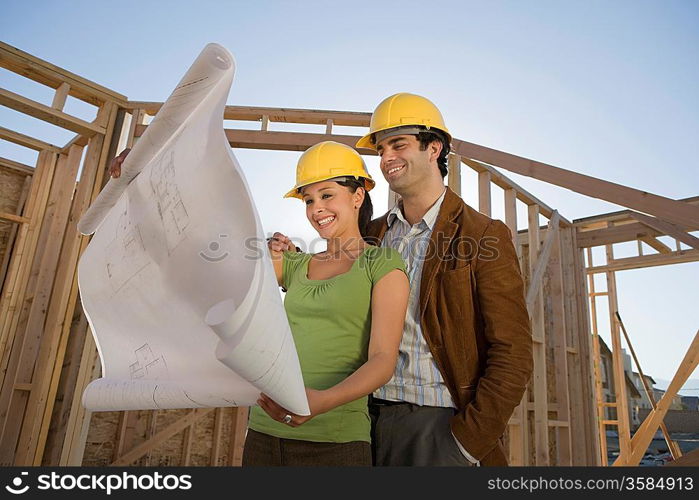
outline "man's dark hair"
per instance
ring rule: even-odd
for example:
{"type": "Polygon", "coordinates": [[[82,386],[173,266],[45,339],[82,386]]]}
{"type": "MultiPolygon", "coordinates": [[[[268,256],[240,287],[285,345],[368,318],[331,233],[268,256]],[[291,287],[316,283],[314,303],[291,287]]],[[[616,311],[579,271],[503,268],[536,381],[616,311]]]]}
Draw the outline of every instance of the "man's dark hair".
{"type": "Polygon", "coordinates": [[[442,146],[442,149],[437,160],[438,167],[443,178],[447,176],[448,172],[447,157],[450,151],[450,146],[445,135],[440,131],[433,130],[427,131],[421,132],[417,135],[417,139],[420,143],[420,150],[424,151],[432,142],[437,141],[441,142],[442,146]]]}

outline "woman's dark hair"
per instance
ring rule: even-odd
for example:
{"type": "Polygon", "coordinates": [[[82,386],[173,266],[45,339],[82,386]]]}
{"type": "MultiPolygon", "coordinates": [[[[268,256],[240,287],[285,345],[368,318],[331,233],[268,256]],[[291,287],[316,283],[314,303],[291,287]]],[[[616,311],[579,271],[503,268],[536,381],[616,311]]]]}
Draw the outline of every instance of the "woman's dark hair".
{"type": "Polygon", "coordinates": [[[442,149],[437,160],[438,167],[443,178],[447,176],[448,172],[447,161],[447,156],[450,151],[450,145],[442,132],[434,131],[424,131],[417,134],[417,139],[420,143],[420,150],[425,151],[431,142],[438,141],[442,143],[442,149]]]}
{"type": "MultiPolygon", "coordinates": [[[[373,205],[369,193],[365,190],[364,199],[359,211],[358,224],[361,236],[366,240],[367,236],[368,226],[372,219],[373,213],[373,205]]],[[[358,188],[365,188],[364,180],[359,180],[349,177],[348,177],[343,181],[335,181],[340,185],[350,189],[351,193],[355,193],[358,188]]]]}

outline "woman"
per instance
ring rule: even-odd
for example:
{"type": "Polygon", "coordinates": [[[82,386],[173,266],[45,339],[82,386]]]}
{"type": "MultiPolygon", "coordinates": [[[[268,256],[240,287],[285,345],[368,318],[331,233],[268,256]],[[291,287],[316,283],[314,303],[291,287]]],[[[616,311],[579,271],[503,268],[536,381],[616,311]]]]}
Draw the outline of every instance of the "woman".
{"type": "Polygon", "coordinates": [[[313,146],[302,155],[297,166],[297,184],[286,196],[300,199],[306,204],[306,216],[313,227],[327,242],[327,250],[314,255],[295,252],[288,238],[278,233],[270,248],[278,283],[287,290],[284,303],[302,369],[311,415],[301,416],[291,413],[263,394],[251,411],[243,458],[243,466],[262,465],[371,465],[370,422],[367,406],[367,395],[390,380],[395,367],[407,304],[409,289],[404,263],[399,253],[392,249],[371,246],[363,238],[372,214],[372,205],[367,192],[375,186],[359,154],[350,147],[328,140],[313,146]]]}

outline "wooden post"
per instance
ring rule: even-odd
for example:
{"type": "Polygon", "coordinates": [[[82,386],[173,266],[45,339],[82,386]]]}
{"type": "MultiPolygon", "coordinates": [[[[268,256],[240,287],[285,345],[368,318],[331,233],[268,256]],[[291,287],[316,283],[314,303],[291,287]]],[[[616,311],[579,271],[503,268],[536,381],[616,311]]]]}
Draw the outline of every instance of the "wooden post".
{"type": "Polygon", "coordinates": [[[478,173],[479,211],[486,215],[491,216],[491,174],[487,171],[478,173]]]}
{"type": "Polygon", "coordinates": [[[511,232],[515,249],[519,255],[521,251],[520,245],[518,244],[517,214],[516,206],[517,196],[517,192],[513,189],[504,189],[505,215],[505,222],[511,232]]]}
{"type": "MultiPolygon", "coordinates": [[[[529,456],[528,409],[528,389],[526,389],[518,406],[516,407],[510,420],[509,428],[509,465],[527,465],[529,456]]],[[[515,249],[518,255],[521,254],[521,247],[518,242],[517,233],[516,191],[513,189],[508,189],[504,191],[505,214],[506,223],[511,233],[515,249]]]]}
{"type": "Polygon", "coordinates": [[[25,212],[32,221],[28,224],[23,224],[16,242],[8,274],[6,278],[0,304],[0,387],[4,382],[10,351],[9,347],[14,341],[21,303],[27,284],[30,267],[37,249],[37,244],[52,180],[58,156],[54,153],[42,152],[39,156],[25,212]]]}
{"type": "MultiPolygon", "coordinates": [[[[605,411],[604,403],[606,402],[603,395],[601,368],[602,370],[601,350],[597,322],[596,291],[593,274],[589,274],[589,296],[591,313],[593,344],[594,374],[596,398],[597,402],[597,422],[599,427],[600,449],[600,456],[602,465],[607,467],[608,463],[607,455],[608,455],[606,438],[605,411]]],[[[592,267],[593,263],[593,257],[591,248],[587,248],[588,267],[592,267]]]]}
{"type": "Polygon", "coordinates": [[[557,421],[565,423],[568,425],[556,427],[557,437],[556,447],[558,455],[556,462],[556,466],[573,465],[572,459],[570,415],[570,400],[568,388],[568,354],[566,332],[567,328],[565,311],[561,243],[561,233],[559,229],[554,238],[553,247],[549,263],[549,289],[551,305],[554,364],[557,410],[557,421]]]}
{"type": "MultiPolygon", "coordinates": [[[[19,224],[13,224],[10,230],[8,237],[6,249],[2,262],[0,265],[0,289],[2,291],[8,268],[13,251],[15,241],[19,228],[19,224]]],[[[32,176],[28,175],[24,177],[24,183],[14,215],[21,216],[24,209],[32,182],[32,176]]]]}
{"type": "Polygon", "coordinates": [[[70,89],[70,85],[64,81],[56,90],[54,96],[51,107],[57,110],[62,111],[64,108],[70,89]]]}
{"type": "Polygon", "coordinates": [[[145,117],[145,111],[142,109],[134,109],[132,112],[132,116],[127,138],[126,148],[133,148],[136,140],[136,130],[138,125],[142,125],[145,117]]]}
{"type": "MultiPolygon", "coordinates": [[[[196,421],[184,429],[182,441],[183,443],[181,458],[182,456],[181,463],[182,466],[191,466],[191,450],[194,432],[194,428],[197,422],[196,421]]],[[[197,410],[191,409],[189,414],[193,414],[197,410]]]]}
{"type": "Polygon", "coordinates": [[[448,161],[448,173],[447,178],[448,186],[453,192],[459,196],[461,196],[461,160],[460,156],[452,153],[448,155],[447,163],[448,161]]]}
{"type": "MultiPolygon", "coordinates": [[[[535,466],[549,465],[548,407],[546,361],[546,350],[544,318],[543,292],[540,287],[535,301],[529,312],[532,320],[533,352],[534,365],[532,382],[534,401],[534,429],[535,451],[535,466]]],[[[539,256],[540,239],[539,222],[539,205],[529,205],[528,212],[529,268],[531,280],[533,279],[539,256]]]]}
{"type": "Polygon", "coordinates": [[[80,366],[69,415],[59,465],[66,466],[77,466],[82,465],[82,461],[86,439],[92,412],[85,409],[81,403],[83,392],[89,382],[99,376],[100,368],[95,342],[92,335],[88,334],[85,338],[80,361],[80,366]]]}
{"type": "MultiPolygon", "coordinates": [[[[612,271],[605,272],[607,283],[607,296],[609,307],[609,320],[611,333],[615,399],[617,414],[620,454],[621,456],[630,452],[630,429],[627,394],[626,389],[626,378],[623,359],[623,353],[621,344],[620,331],[618,324],[615,320],[615,313],[618,309],[615,273],[612,271]]],[[[612,245],[606,245],[605,247],[608,264],[612,262],[614,258],[612,245]]]]}
{"type": "Polygon", "coordinates": [[[23,338],[21,343],[16,342],[13,346],[0,402],[0,407],[6,408],[6,415],[0,447],[3,451],[0,461],[12,460],[15,465],[33,465],[33,451],[25,447],[16,449],[23,423],[36,427],[34,434],[38,433],[43,412],[39,415],[31,408],[26,407],[32,393],[34,400],[40,397],[39,391],[43,389],[35,371],[41,345],[48,308],[56,274],[62,244],[69,215],[73,192],[75,188],[75,180],[80,163],[83,147],[73,146],[66,157],[62,157],[51,189],[45,223],[42,231],[45,236],[44,250],[40,260],[34,263],[36,275],[32,289],[33,297],[25,318],[21,319],[17,327],[17,334],[23,338]],[[22,384],[32,384],[31,392],[16,390],[16,386],[22,384]],[[15,456],[10,459],[10,449],[15,456]],[[15,387],[9,385],[10,380],[15,387]]]}
{"type": "Polygon", "coordinates": [[[232,466],[241,466],[242,462],[243,449],[247,427],[249,409],[245,407],[232,408],[232,417],[230,433],[230,439],[227,460],[227,465],[232,466]]]}
{"type": "Polygon", "coordinates": [[[117,428],[116,445],[112,457],[113,462],[123,455],[133,447],[132,444],[135,428],[138,418],[138,411],[123,411],[119,412],[119,420],[117,428]]]}
{"type": "Polygon", "coordinates": [[[566,329],[567,377],[566,386],[569,392],[569,425],[571,441],[571,464],[575,466],[589,465],[593,464],[588,453],[592,437],[595,433],[592,426],[588,426],[589,416],[586,412],[591,407],[585,405],[585,398],[594,399],[593,393],[586,392],[585,380],[590,371],[585,371],[584,360],[589,360],[579,340],[581,336],[585,338],[588,334],[587,329],[583,326],[580,316],[580,300],[586,314],[587,294],[579,293],[577,276],[579,271],[578,266],[583,266],[575,259],[579,252],[574,243],[575,228],[563,227],[559,229],[561,235],[560,254],[562,269],[565,321],[566,329]]]}
{"type": "Polygon", "coordinates": [[[221,439],[223,423],[223,416],[224,408],[217,408],[214,417],[214,423],[212,437],[212,445],[210,457],[210,466],[218,466],[221,452],[221,439]]]}
{"type": "MultiPolygon", "coordinates": [[[[87,244],[87,238],[83,238],[77,231],[77,222],[89,203],[96,179],[101,180],[102,176],[98,168],[106,163],[110,144],[103,137],[95,136],[90,141],[79,184],[72,203],[69,220],[61,246],[61,253],[47,314],[33,378],[34,386],[29,398],[20,436],[16,463],[40,465],[52,416],[55,397],[59,382],[69,334],[78,293],[77,274],[77,258],[87,244]]],[[[116,113],[116,104],[106,104],[98,113],[98,120],[107,115],[107,130],[110,135],[115,125],[116,113]]],[[[80,152],[82,147],[72,146],[71,151],[76,147],[80,152]]]]}

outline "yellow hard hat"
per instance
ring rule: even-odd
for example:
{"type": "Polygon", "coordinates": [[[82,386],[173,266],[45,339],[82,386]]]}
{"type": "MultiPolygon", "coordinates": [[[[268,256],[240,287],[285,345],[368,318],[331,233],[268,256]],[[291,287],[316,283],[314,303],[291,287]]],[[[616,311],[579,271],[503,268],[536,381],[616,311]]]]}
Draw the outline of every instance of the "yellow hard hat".
{"type": "Polygon", "coordinates": [[[284,197],[292,197],[303,199],[299,191],[301,187],[318,182],[345,176],[363,180],[365,190],[370,191],[375,186],[375,182],[371,177],[361,156],[352,147],[333,141],[324,141],[313,146],[304,152],[298,160],[296,172],[296,184],[284,197]]]}
{"type": "Polygon", "coordinates": [[[424,127],[428,129],[436,129],[446,134],[448,143],[450,143],[452,138],[444,123],[442,115],[436,106],[426,98],[417,95],[406,93],[398,93],[387,98],[380,103],[372,114],[369,133],[360,139],[355,146],[359,148],[376,149],[374,134],[398,127],[424,127]]]}

